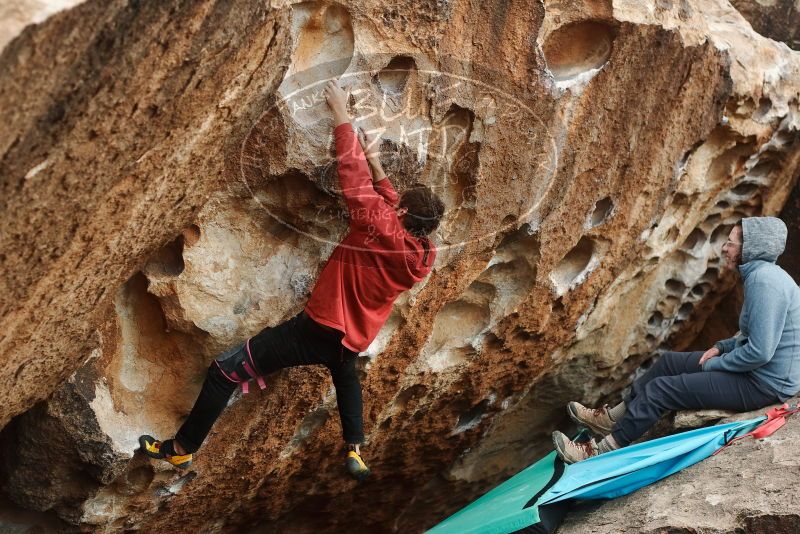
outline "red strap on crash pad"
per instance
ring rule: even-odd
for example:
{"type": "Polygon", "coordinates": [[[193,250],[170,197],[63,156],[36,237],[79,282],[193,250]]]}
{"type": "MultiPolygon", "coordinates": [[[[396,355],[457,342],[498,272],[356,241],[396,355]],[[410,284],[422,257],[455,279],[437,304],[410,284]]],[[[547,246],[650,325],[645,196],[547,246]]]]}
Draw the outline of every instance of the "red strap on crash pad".
{"type": "Polygon", "coordinates": [[[786,422],[786,417],[796,413],[800,412],[800,404],[792,406],[784,404],[780,407],[774,408],[767,411],[767,420],[760,425],[748,434],[757,439],[761,439],[769,436],[783,426],[786,422]]]}
{"type": "Polygon", "coordinates": [[[756,439],[761,439],[769,436],[783,426],[787,422],[784,416],[766,421],[760,425],[754,430],[747,434],[756,439]]]}
{"type": "Polygon", "coordinates": [[[785,425],[787,416],[800,412],[800,404],[793,405],[783,404],[782,406],[770,409],[766,413],[767,419],[754,429],[746,434],[735,438],[713,453],[712,456],[720,452],[735,442],[751,436],[755,439],[762,439],[771,435],[785,425]]]}

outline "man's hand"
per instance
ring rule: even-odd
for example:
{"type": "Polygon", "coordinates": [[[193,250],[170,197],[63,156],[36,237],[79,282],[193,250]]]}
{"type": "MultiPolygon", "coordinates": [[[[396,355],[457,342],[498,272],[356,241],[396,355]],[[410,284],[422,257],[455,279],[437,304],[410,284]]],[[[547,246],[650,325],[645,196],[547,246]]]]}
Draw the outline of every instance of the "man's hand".
{"type": "Polygon", "coordinates": [[[386,177],[385,173],[381,164],[379,156],[380,154],[380,141],[377,135],[373,134],[367,134],[360,126],[358,129],[358,139],[367,160],[372,170],[373,183],[376,183],[386,177]]]}
{"type": "Polygon", "coordinates": [[[334,116],[335,126],[349,122],[349,117],[347,113],[347,93],[337,85],[335,81],[331,80],[325,85],[324,93],[326,101],[334,116]]]}
{"type": "Polygon", "coordinates": [[[371,161],[379,161],[380,147],[379,137],[375,134],[365,132],[362,128],[358,127],[358,139],[367,159],[371,161]]]}
{"type": "Polygon", "coordinates": [[[717,357],[721,354],[717,347],[713,347],[704,352],[704,353],[699,361],[699,363],[701,366],[707,361],[712,358],[717,357]]]}

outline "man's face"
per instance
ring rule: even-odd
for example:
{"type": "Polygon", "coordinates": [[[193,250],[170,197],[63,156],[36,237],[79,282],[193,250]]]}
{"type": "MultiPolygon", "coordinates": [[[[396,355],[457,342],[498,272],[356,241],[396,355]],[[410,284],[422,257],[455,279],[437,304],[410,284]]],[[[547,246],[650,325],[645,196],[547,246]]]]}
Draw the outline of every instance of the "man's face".
{"type": "Polygon", "coordinates": [[[740,264],[743,239],[742,230],[740,226],[735,226],[729,234],[728,239],[724,244],[722,248],[722,253],[726,260],[727,265],[732,268],[740,264]]]}

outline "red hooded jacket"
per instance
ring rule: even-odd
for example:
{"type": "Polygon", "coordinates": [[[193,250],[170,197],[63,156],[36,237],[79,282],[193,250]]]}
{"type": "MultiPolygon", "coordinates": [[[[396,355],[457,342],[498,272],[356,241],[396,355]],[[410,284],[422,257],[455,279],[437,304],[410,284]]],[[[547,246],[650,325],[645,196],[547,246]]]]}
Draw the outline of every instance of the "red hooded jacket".
{"type": "Polygon", "coordinates": [[[316,322],[344,332],[342,344],[349,349],[358,352],[366,350],[390,314],[393,303],[399,295],[423,279],[430,271],[436,257],[436,250],[427,238],[415,237],[404,228],[395,211],[399,197],[386,177],[373,185],[368,163],[350,123],[338,125],[334,130],[340,185],[349,211],[349,231],[330,256],[317,281],[304,311],[316,322]]]}

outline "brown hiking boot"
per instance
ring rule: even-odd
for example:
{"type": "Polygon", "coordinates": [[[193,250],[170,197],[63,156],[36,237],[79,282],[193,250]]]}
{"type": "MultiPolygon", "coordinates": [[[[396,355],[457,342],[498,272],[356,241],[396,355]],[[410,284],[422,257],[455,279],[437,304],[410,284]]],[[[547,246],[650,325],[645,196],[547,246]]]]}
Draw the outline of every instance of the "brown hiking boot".
{"type": "Polygon", "coordinates": [[[577,402],[568,402],[567,410],[570,417],[573,421],[580,425],[588,428],[597,435],[604,436],[611,432],[614,423],[609,414],[608,405],[595,409],[588,408],[577,402]]]}
{"type": "Polygon", "coordinates": [[[576,442],[571,440],[565,435],[558,431],[551,433],[557,455],[567,464],[572,464],[598,455],[599,451],[597,442],[593,438],[586,442],[576,442]]]}

